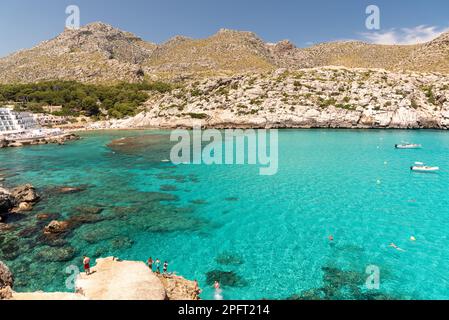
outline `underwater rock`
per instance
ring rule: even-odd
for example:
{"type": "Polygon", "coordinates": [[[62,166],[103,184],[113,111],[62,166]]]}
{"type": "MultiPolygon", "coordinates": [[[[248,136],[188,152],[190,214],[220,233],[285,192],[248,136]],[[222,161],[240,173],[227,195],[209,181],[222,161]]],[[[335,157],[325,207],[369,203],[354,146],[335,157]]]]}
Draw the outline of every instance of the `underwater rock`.
{"type": "Polygon", "coordinates": [[[118,238],[113,239],[109,242],[111,242],[112,247],[114,250],[121,249],[127,249],[131,248],[134,244],[134,241],[131,239],[127,237],[120,237],[118,238]]]}
{"type": "Polygon", "coordinates": [[[222,265],[240,265],[244,263],[243,259],[237,255],[230,253],[224,252],[216,257],[216,262],[222,265]]]}
{"type": "Polygon", "coordinates": [[[232,287],[244,287],[248,285],[247,281],[236,273],[232,271],[213,270],[211,271],[206,273],[206,282],[208,286],[213,286],[216,280],[217,281],[223,286],[232,287]]]}
{"type": "Polygon", "coordinates": [[[45,247],[39,251],[36,255],[36,258],[40,260],[40,261],[51,262],[66,262],[71,260],[75,257],[76,253],[76,251],[73,247],[67,246],[69,247],[54,248],[56,247],[45,247]]]}
{"type": "Polygon", "coordinates": [[[178,201],[179,199],[180,198],[175,195],[170,194],[155,192],[146,192],[145,195],[145,200],[153,202],[170,201],[178,201]]]}
{"type": "Polygon", "coordinates": [[[207,201],[205,200],[199,199],[197,200],[193,200],[189,202],[196,205],[203,205],[207,204],[207,201]]]}
{"type": "Polygon", "coordinates": [[[50,220],[55,220],[57,219],[59,215],[58,214],[48,213],[41,213],[37,215],[36,216],[37,220],[45,221],[50,220]]]}
{"type": "Polygon", "coordinates": [[[52,190],[53,192],[61,194],[70,194],[82,192],[86,190],[88,188],[85,186],[72,187],[70,186],[64,186],[60,187],[57,187],[52,190]]]}
{"type": "Polygon", "coordinates": [[[165,191],[167,192],[172,191],[176,191],[179,189],[175,186],[171,185],[162,185],[160,188],[161,191],[165,191]]]}
{"type": "Polygon", "coordinates": [[[0,262],[0,289],[3,289],[7,287],[11,287],[12,288],[14,284],[14,277],[9,268],[1,261],[0,262]]]}
{"type": "Polygon", "coordinates": [[[82,214],[95,215],[100,214],[102,213],[104,209],[99,207],[78,207],[74,209],[82,214]]]}

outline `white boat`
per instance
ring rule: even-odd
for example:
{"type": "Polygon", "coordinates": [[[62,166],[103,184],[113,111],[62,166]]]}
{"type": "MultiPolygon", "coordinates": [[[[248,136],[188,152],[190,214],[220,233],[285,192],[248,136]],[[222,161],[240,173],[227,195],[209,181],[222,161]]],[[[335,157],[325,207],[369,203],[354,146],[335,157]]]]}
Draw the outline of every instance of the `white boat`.
{"type": "Polygon", "coordinates": [[[411,144],[405,143],[407,144],[396,144],[395,147],[397,149],[418,149],[422,148],[422,145],[418,144],[411,144]]]}
{"type": "Polygon", "coordinates": [[[440,168],[436,166],[426,166],[424,163],[420,162],[415,162],[415,165],[411,167],[411,171],[427,173],[439,172],[440,168]]]}

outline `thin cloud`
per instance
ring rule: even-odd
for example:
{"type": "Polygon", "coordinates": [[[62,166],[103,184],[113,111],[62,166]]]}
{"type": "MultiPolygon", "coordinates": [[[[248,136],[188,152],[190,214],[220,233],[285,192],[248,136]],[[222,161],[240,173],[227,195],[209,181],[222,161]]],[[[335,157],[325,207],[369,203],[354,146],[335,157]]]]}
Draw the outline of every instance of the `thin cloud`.
{"type": "Polygon", "coordinates": [[[441,28],[434,26],[421,25],[411,28],[391,29],[387,31],[383,32],[374,32],[360,33],[366,41],[376,44],[397,45],[407,45],[423,43],[428,42],[436,38],[445,32],[449,32],[449,28],[441,28]]]}

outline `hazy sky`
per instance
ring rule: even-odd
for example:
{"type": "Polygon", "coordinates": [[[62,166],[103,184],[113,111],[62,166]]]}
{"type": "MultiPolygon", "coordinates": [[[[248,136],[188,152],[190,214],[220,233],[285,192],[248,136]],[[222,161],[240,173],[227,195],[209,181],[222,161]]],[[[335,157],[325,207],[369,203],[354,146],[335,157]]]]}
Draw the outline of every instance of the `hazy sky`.
{"type": "Polygon", "coordinates": [[[102,21],[124,30],[132,32],[146,40],[161,43],[178,34],[199,38],[210,36],[221,28],[226,28],[252,31],[268,42],[276,42],[283,39],[288,39],[301,47],[324,41],[356,39],[378,43],[411,43],[429,40],[449,28],[449,1],[445,0],[408,1],[404,0],[312,0],[306,1],[296,0],[167,0],[28,0],[0,0],[0,57],[19,49],[28,48],[55,36],[64,30],[66,17],[65,10],[68,5],[78,5],[81,10],[81,25],[96,21],[102,21]],[[365,10],[367,6],[372,4],[380,7],[381,29],[377,31],[367,30],[365,26],[366,15],[365,10]]]}

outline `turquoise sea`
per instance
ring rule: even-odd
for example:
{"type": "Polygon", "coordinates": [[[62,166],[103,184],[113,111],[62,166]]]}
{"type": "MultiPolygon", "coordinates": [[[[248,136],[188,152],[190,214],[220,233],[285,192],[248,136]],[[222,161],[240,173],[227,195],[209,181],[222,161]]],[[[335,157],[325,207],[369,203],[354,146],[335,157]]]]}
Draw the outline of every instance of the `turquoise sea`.
{"type": "Polygon", "coordinates": [[[170,157],[169,132],[145,131],[120,131],[85,133],[82,140],[62,146],[52,145],[0,150],[0,168],[5,169],[8,186],[32,182],[44,197],[32,212],[9,220],[15,229],[0,234],[0,259],[6,262],[16,275],[16,291],[44,290],[49,291],[65,290],[65,268],[72,264],[81,265],[82,254],[95,258],[113,255],[122,259],[146,261],[150,257],[169,261],[169,269],[189,279],[197,279],[203,289],[202,299],[214,299],[212,284],[217,278],[222,283],[224,299],[284,299],[288,298],[325,299],[449,299],[449,134],[443,131],[335,130],[287,130],[279,132],[279,173],[273,176],[261,176],[257,165],[174,165],[161,161],[170,157]],[[43,213],[49,214],[48,219],[82,218],[74,230],[64,238],[51,241],[42,236],[42,229],[49,222],[36,217],[43,213]],[[380,290],[369,290],[365,287],[366,267],[376,265],[380,271],[380,290]],[[438,174],[411,173],[409,168],[416,160],[442,167],[438,174]],[[403,141],[423,144],[422,150],[395,150],[394,145],[403,141]],[[83,187],[81,192],[64,194],[57,191],[60,186],[83,187]],[[125,145],[108,146],[112,140],[130,136],[125,145]],[[392,242],[405,251],[399,251],[389,246],[392,242]]]}

